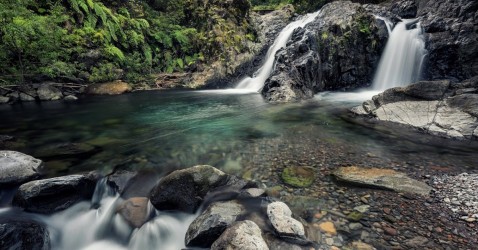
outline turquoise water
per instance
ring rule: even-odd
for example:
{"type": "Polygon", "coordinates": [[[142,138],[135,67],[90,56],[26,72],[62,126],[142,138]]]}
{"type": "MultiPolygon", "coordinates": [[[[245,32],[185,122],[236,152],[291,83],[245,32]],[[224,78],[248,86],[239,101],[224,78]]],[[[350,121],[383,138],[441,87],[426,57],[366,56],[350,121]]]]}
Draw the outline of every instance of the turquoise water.
{"type": "Polygon", "coordinates": [[[2,121],[0,125],[0,135],[11,135],[17,139],[7,147],[38,157],[45,156],[47,174],[52,176],[91,170],[100,170],[106,173],[116,168],[129,169],[149,168],[165,172],[200,164],[209,164],[233,173],[241,171],[245,164],[260,166],[260,161],[253,162],[262,154],[280,154],[274,144],[286,145],[292,151],[299,147],[307,147],[312,151],[321,141],[333,150],[339,150],[345,146],[348,151],[369,152],[380,157],[395,158],[413,161],[445,161],[466,168],[477,168],[476,158],[478,147],[475,143],[444,140],[421,134],[413,130],[392,128],[362,122],[350,116],[346,109],[359,104],[359,100],[347,99],[339,95],[318,96],[314,99],[298,104],[269,104],[264,102],[259,94],[240,94],[223,91],[171,91],[161,92],[151,91],[134,93],[118,96],[100,96],[83,98],[76,102],[60,102],[27,103],[0,106],[2,121]],[[60,155],[55,147],[68,143],[76,143],[89,146],[88,151],[81,154],[60,155]],[[314,143],[307,144],[307,138],[314,138],[314,143]],[[263,151],[258,145],[269,145],[263,151]]]}

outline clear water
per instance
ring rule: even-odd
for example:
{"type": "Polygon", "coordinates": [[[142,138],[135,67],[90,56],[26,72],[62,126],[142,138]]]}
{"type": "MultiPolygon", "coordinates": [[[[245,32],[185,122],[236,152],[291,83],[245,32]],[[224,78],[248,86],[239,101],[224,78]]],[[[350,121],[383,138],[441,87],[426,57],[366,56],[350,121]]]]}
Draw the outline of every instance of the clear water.
{"type": "MultiPolygon", "coordinates": [[[[378,125],[362,123],[349,117],[347,110],[372,96],[376,92],[338,93],[324,93],[311,100],[300,103],[275,105],[265,103],[259,94],[242,94],[224,91],[168,91],[164,92],[143,92],[111,97],[107,96],[90,97],[74,102],[60,102],[28,103],[0,106],[1,115],[0,134],[15,136],[17,141],[14,149],[35,156],[39,150],[61,143],[83,143],[95,146],[99,149],[88,155],[69,156],[46,160],[47,175],[54,176],[75,173],[87,170],[100,170],[106,173],[115,168],[136,169],[149,168],[163,173],[200,164],[209,164],[231,173],[240,173],[246,164],[250,167],[261,167],[257,156],[278,153],[255,147],[260,144],[283,144],[289,147],[302,147],[306,143],[299,138],[313,138],[319,142],[334,142],[332,146],[339,148],[346,144],[349,151],[368,152],[387,158],[448,162],[466,168],[475,168],[478,163],[475,159],[478,147],[472,142],[457,142],[424,135],[413,130],[382,127],[378,125]]],[[[318,147],[311,144],[308,148],[318,147]]]]}

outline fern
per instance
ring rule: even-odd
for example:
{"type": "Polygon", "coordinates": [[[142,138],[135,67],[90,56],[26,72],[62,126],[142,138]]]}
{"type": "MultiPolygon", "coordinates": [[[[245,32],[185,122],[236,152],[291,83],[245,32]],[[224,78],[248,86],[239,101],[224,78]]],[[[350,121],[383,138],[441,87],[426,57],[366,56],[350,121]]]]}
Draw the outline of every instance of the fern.
{"type": "Polygon", "coordinates": [[[92,9],[94,8],[94,4],[93,0],[86,0],[86,2],[89,8],[92,9]]]}
{"type": "MultiPolygon", "coordinates": [[[[80,12],[79,5],[77,0],[68,0],[69,3],[73,10],[77,11],[75,12],[80,12]]],[[[83,0],[79,0],[81,1],[83,0]]]]}
{"type": "Polygon", "coordinates": [[[149,22],[147,20],[143,19],[136,19],[136,20],[138,23],[140,28],[145,29],[149,28],[150,26],[149,22]]]}
{"type": "Polygon", "coordinates": [[[121,62],[123,62],[125,59],[125,57],[123,53],[120,49],[113,45],[109,44],[110,45],[106,45],[106,46],[104,49],[105,54],[109,56],[119,60],[121,62]]]}
{"type": "Polygon", "coordinates": [[[88,5],[83,1],[85,0],[79,0],[78,3],[79,7],[81,7],[86,14],[89,14],[89,9],[88,5]]]}
{"type": "Polygon", "coordinates": [[[103,6],[105,5],[95,3],[94,6],[94,11],[96,15],[100,17],[104,25],[107,21],[107,17],[105,12],[104,9],[105,8],[107,8],[103,6]]]}

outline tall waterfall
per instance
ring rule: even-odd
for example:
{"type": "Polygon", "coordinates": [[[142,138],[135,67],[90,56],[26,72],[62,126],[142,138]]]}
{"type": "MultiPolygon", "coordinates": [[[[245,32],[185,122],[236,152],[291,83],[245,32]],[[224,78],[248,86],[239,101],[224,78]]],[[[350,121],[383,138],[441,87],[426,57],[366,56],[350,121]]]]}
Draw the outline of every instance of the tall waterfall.
{"type": "MultiPolygon", "coordinates": [[[[373,89],[382,91],[389,88],[396,87],[405,86],[411,83],[418,81],[420,77],[422,66],[426,53],[425,45],[423,37],[423,33],[418,19],[405,19],[399,22],[391,32],[374,78],[373,83],[373,89]]],[[[388,24],[386,28],[390,28],[388,24]]]]}
{"type": "Polygon", "coordinates": [[[311,22],[319,15],[320,11],[316,11],[318,12],[308,14],[300,19],[289,24],[282,30],[276,39],[273,44],[269,49],[266,55],[265,61],[259,70],[255,73],[253,77],[248,77],[239,82],[235,89],[244,89],[258,92],[263,86],[265,82],[270,75],[273,69],[275,60],[275,55],[278,50],[286,46],[287,42],[291,37],[293,32],[296,28],[303,27],[307,24],[311,22]]]}

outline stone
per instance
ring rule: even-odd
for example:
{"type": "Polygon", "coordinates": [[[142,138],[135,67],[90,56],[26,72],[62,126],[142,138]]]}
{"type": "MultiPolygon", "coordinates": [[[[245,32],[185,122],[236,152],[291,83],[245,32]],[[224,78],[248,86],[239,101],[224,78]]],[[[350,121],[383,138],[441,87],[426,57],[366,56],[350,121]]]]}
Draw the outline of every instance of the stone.
{"type": "Polygon", "coordinates": [[[211,166],[204,165],[197,166],[181,170],[177,170],[162,178],[158,184],[151,190],[150,200],[155,207],[160,210],[175,210],[189,213],[193,213],[197,210],[208,192],[213,189],[226,184],[228,178],[225,173],[211,166]]]}
{"type": "Polygon", "coordinates": [[[256,198],[266,196],[266,192],[264,189],[256,188],[247,188],[249,189],[245,189],[239,194],[239,198],[243,199],[246,198],[256,198]]]}
{"type": "Polygon", "coordinates": [[[226,202],[217,202],[213,203],[200,215],[191,223],[186,233],[185,239],[187,247],[200,247],[209,248],[233,222],[235,222],[238,216],[245,212],[245,209],[242,205],[235,201],[228,201],[226,202]]]}
{"type": "Polygon", "coordinates": [[[281,180],[282,178],[283,182],[293,187],[302,188],[311,186],[315,180],[316,176],[315,173],[315,169],[311,167],[298,166],[296,167],[288,167],[284,169],[281,175],[281,180]]]}
{"type": "Polygon", "coordinates": [[[38,97],[41,101],[58,100],[62,98],[63,96],[62,92],[58,89],[50,84],[46,83],[42,84],[41,84],[37,91],[38,97]]]}
{"type": "Polygon", "coordinates": [[[0,241],[2,249],[25,249],[46,250],[50,250],[50,236],[48,230],[46,226],[38,222],[31,220],[26,220],[8,219],[6,220],[0,219],[0,241]]]}
{"type": "Polygon", "coordinates": [[[357,211],[353,211],[347,215],[346,218],[350,221],[358,222],[359,221],[364,217],[363,213],[361,213],[357,211]]]}
{"type": "Polygon", "coordinates": [[[43,165],[42,161],[33,157],[19,152],[13,151],[0,151],[0,187],[5,186],[12,186],[22,184],[31,180],[38,179],[41,175],[40,170],[43,165]]]}
{"type": "Polygon", "coordinates": [[[78,97],[77,97],[73,95],[68,95],[64,97],[64,100],[67,101],[74,101],[78,100],[78,97]]]}
{"type": "Polygon", "coordinates": [[[0,104],[4,104],[9,103],[11,98],[7,96],[0,96],[0,104]]]}
{"type": "Polygon", "coordinates": [[[389,227],[385,227],[385,226],[381,228],[384,230],[385,234],[392,236],[394,236],[398,235],[398,231],[396,229],[389,227]]]}
{"type": "Polygon", "coordinates": [[[391,12],[394,13],[403,18],[408,18],[406,19],[414,18],[416,17],[418,9],[418,7],[415,2],[415,1],[406,0],[404,1],[399,1],[394,3],[391,8],[391,12]]]}
{"type": "Polygon", "coordinates": [[[30,101],[35,101],[35,98],[32,96],[24,93],[20,93],[19,96],[21,101],[29,102],[30,101]]]}
{"type": "Polygon", "coordinates": [[[243,250],[267,250],[269,249],[266,243],[262,237],[262,233],[260,228],[253,222],[248,220],[236,222],[226,229],[216,241],[211,245],[211,250],[243,250]]]}
{"type": "Polygon", "coordinates": [[[374,250],[376,249],[372,246],[363,242],[359,241],[355,241],[350,244],[350,247],[355,250],[374,250]]]}
{"type": "Polygon", "coordinates": [[[337,235],[337,232],[334,223],[330,221],[326,221],[328,222],[323,222],[319,224],[319,229],[323,232],[327,234],[332,235],[332,236],[337,235]]]}
{"type": "Polygon", "coordinates": [[[82,200],[87,200],[91,198],[95,189],[97,178],[96,174],[83,174],[81,175],[74,175],[31,181],[20,186],[13,200],[13,205],[21,207],[25,209],[25,211],[45,214],[49,214],[66,209],[78,202],[82,200]]]}
{"type": "Polygon", "coordinates": [[[92,84],[87,87],[86,92],[87,94],[96,95],[117,95],[122,94],[126,92],[130,92],[132,90],[131,86],[127,83],[120,80],[115,81],[103,83],[92,84]]]}
{"type": "Polygon", "coordinates": [[[288,206],[284,203],[279,201],[270,203],[267,207],[267,215],[273,227],[278,234],[280,236],[296,238],[305,239],[305,233],[304,226],[298,221],[292,217],[292,212],[288,206]]]}
{"type": "Polygon", "coordinates": [[[421,236],[417,236],[413,238],[405,241],[405,245],[410,247],[413,248],[417,248],[424,247],[427,242],[429,241],[428,238],[421,236]]]}
{"type": "Polygon", "coordinates": [[[401,192],[417,194],[428,196],[432,189],[426,184],[408,177],[404,174],[391,169],[367,168],[362,168],[354,166],[349,167],[340,167],[332,174],[340,181],[348,182],[354,184],[364,186],[368,186],[396,191],[397,192],[401,192]]]}
{"type": "Polygon", "coordinates": [[[368,211],[370,207],[370,205],[363,205],[355,207],[353,209],[361,213],[364,213],[368,211]]]}
{"type": "Polygon", "coordinates": [[[151,218],[154,213],[154,209],[152,209],[152,206],[149,206],[149,199],[145,197],[134,197],[125,201],[119,205],[117,209],[117,213],[121,215],[131,226],[135,228],[139,228],[151,218]]]}
{"type": "Polygon", "coordinates": [[[362,224],[358,223],[350,223],[349,226],[350,230],[359,230],[363,228],[362,224]]]}

